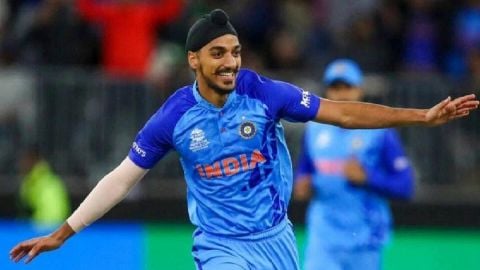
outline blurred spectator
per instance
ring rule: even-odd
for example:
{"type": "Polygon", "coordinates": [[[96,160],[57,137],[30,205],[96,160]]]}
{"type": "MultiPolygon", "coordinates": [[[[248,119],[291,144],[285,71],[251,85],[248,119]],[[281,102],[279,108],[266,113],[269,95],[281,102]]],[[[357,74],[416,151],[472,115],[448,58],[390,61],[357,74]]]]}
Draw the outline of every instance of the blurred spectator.
{"type": "MultiPolygon", "coordinates": [[[[255,1],[257,0],[245,0],[243,1],[229,1],[236,3],[233,5],[226,5],[225,8],[229,13],[231,20],[236,27],[237,32],[242,38],[242,46],[244,45],[248,46],[248,50],[262,51],[267,49],[265,45],[268,40],[268,33],[274,26],[278,25],[279,18],[278,11],[281,4],[279,1],[271,0],[255,1]]],[[[216,6],[212,6],[211,8],[216,8],[216,6]]]]}
{"type": "Polygon", "coordinates": [[[6,2],[2,1],[0,1],[0,43],[6,30],[6,26],[9,16],[9,8],[6,2]]]}
{"type": "Polygon", "coordinates": [[[171,22],[181,14],[183,5],[183,0],[124,0],[108,1],[86,0],[76,0],[78,9],[85,18],[90,21],[99,24],[102,29],[102,49],[103,64],[105,71],[112,75],[143,79],[145,77],[149,67],[156,41],[157,26],[171,22]]]}
{"type": "Polygon", "coordinates": [[[90,27],[77,16],[69,0],[44,0],[40,5],[34,16],[33,23],[27,31],[20,45],[22,49],[21,58],[22,62],[31,64],[53,66],[92,66],[98,62],[98,41],[96,35],[90,27]]]}
{"type": "Polygon", "coordinates": [[[403,47],[404,20],[404,16],[402,12],[402,7],[399,3],[399,1],[391,0],[384,0],[380,6],[376,14],[376,23],[378,26],[379,35],[385,40],[389,56],[390,57],[387,61],[384,72],[393,72],[398,67],[401,60],[403,47]]]}
{"type": "Polygon", "coordinates": [[[8,173],[14,167],[18,153],[18,146],[30,141],[36,135],[35,130],[35,122],[36,108],[34,91],[34,80],[32,75],[26,72],[20,70],[9,68],[2,68],[0,74],[0,83],[2,87],[0,101],[0,150],[0,173],[8,173]]]}
{"type": "Polygon", "coordinates": [[[435,16],[434,1],[430,0],[408,0],[408,14],[406,20],[406,24],[405,35],[403,43],[404,44],[403,63],[403,69],[409,71],[417,72],[421,71],[426,72],[438,71],[439,49],[439,30],[435,16]]]}
{"type": "Polygon", "coordinates": [[[23,178],[20,189],[20,200],[23,212],[27,212],[32,221],[39,225],[54,225],[62,222],[70,213],[70,205],[69,196],[63,182],[53,171],[49,164],[42,156],[38,146],[31,146],[22,153],[19,162],[19,168],[23,178]]]}
{"type": "Polygon", "coordinates": [[[296,39],[294,35],[286,29],[278,29],[280,30],[273,31],[269,39],[269,44],[270,46],[268,51],[269,53],[267,60],[267,67],[274,69],[297,69],[303,67],[304,61],[305,60],[303,56],[301,46],[298,39],[296,39]]]}
{"type": "Polygon", "coordinates": [[[469,62],[468,58],[471,54],[471,51],[480,48],[480,0],[466,0],[464,6],[458,11],[454,17],[453,28],[453,42],[451,51],[448,56],[448,60],[446,64],[447,70],[448,73],[458,79],[464,79],[468,73],[468,68],[469,62]]]}
{"type": "Polygon", "coordinates": [[[336,55],[344,55],[350,58],[356,59],[366,72],[382,72],[386,70],[391,60],[390,50],[388,49],[388,45],[383,36],[379,35],[377,24],[376,25],[373,14],[361,16],[352,21],[350,28],[346,31],[345,42],[338,45],[336,55]]]}

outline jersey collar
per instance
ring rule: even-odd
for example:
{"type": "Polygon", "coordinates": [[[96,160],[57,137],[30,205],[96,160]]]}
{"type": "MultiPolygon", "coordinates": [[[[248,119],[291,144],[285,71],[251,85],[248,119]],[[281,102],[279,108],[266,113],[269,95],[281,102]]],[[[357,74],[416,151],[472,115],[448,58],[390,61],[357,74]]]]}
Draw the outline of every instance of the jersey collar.
{"type": "Polygon", "coordinates": [[[220,111],[228,107],[232,104],[236,97],[236,89],[233,90],[229,95],[223,107],[219,108],[215,106],[201,96],[198,90],[198,86],[197,81],[195,81],[192,87],[192,91],[196,101],[200,104],[201,104],[208,108],[220,111]]]}

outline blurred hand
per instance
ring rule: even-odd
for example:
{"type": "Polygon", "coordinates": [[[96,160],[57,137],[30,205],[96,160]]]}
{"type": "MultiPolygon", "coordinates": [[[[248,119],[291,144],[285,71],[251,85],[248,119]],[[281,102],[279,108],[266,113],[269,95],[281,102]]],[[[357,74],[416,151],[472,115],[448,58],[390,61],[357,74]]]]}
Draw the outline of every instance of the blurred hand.
{"type": "Polygon", "coordinates": [[[39,237],[24,241],[16,245],[10,252],[10,258],[15,262],[19,261],[26,256],[27,256],[25,263],[29,263],[31,261],[38,255],[43,252],[53,250],[58,248],[64,243],[59,239],[55,238],[51,235],[47,235],[49,236],[39,237]]]}
{"type": "Polygon", "coordinates": [[[344,174],[348,181],[353,184],[356,185],[363,185],[366,181],[366,174],[363,168],[357,159],[350,159],[345,163],[344,168],[344,174]]]}
{"type": "Polygon", "coordinates": [[[450,96],[433,107],[428,110],[426,116],[427,125],[431,126],[435,126],[443,124],[451,120],[467,116],[472,111],[478,108],[479,102],[476,98],[474,94],[464,96],[451,100],[450,96]]]}
{"type": "Polygon", "coordinates": [[[309,176],[301,176],[295,181],[294,192],[294,199],[301,201],[306,201],[310,199],[311,195],[311,177],[309,176]]]}

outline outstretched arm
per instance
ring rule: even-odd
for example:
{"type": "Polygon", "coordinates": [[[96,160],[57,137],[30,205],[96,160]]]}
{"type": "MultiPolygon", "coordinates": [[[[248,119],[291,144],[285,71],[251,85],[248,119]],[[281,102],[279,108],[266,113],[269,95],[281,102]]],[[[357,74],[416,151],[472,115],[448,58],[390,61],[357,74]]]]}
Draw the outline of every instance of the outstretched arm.
{"type": "Polygon", "coordinates": [[[121,164],[103,178],[90,193],[73,214],[67,220],[63,225],[50,235],[27,240],[16,245],[10,252],[10,258],[16,262],[27,256],[26,263],[30,262],[38,255],[43,252],[59,248],[67,239],[102,216],[125,197],[130,189],[146,174],[148,170],[139,167],[127,157],[121,164]]]}
{"type": "Polygon", "coordinates": [[[435,126],[443,124],[451,120],[467,116],[472,111],[478,108],[479,102],[473,94],[457,98],[453,100],[449,97],[429,109],[395,108],[376,104],[361,102],[351,102],[333,101],[326,99],[322,99],[320,107],[315,118],[316,122],[328,123],[346,128],[378,128],[417,125],[435,126]]]}

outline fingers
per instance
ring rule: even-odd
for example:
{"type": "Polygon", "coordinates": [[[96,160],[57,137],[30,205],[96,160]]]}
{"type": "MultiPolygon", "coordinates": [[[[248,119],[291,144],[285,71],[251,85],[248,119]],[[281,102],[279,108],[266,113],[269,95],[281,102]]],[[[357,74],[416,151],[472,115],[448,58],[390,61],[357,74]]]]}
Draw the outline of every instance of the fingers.
{"type": "Polygon", "coordinates": [[[449,104],[451,100],[451,97],[449,96],[441,102],[434,106],[433,109],[437,111],[440,111],[446,108],[449,104]]]}
{"type": "Polygon", "coordinates": [[[32,240],[25,241],[19,244],[13,248],[10,252],[10,257],[14,262],[18,262],[28,254],[27,261],[25,262],[28,262],[32,260],[38,253],[39,248],[38,243],[38,239],[30,239],[32,240]],[[36,255],[32,257],[31,255],[36,255]]]}
{"type": "Polygon", "coordinates": [[[471,100],[475,100],[476,98],[475,94],[471,94],[463,96],[462,96],[455,99],[454,102],[462,103],[463,102],[471,100]]]}
{"type": "Polygon", "coordinates": [[[32,240],[30,240],[22,242],[14,247],[10,252],[10,256],[12,257],[16,257],[21,253],[25,251],[29,251],[32,247],[33,245],[32,240]]]}
{"type": "Polygon", "coordinates": [[[457,98],[451,102],[458,108],[459,107],[467,106],[470,106],[475,107],[473,106],[478,106],[479,102],[474,94],[469,94],[471,95],[468,95],[457,98]]]}
{"type": "Polygon", "coordinates": [[[457,109],[461,109],[466,108],[471,109],[469,110],[477,109],[479,105],[479,101],[477,100],[470,100],[472,101],[467,101],[463,103],[457,105],[457,109]]]}
{"type": "Polygon", "coordinates": [[[27,251],[23,250],[21,251],[15,255],[11,255],[11,259],[15,262],[17,262],[21,260],[27,253],[27,251]]]}
{"type": "Polygon", "coordinates": [[[28,256],[26,260],[25,261],[26,265],[27,264],[33,260],[41,251],[41,247],[38,245],[34,246],[30,251],[29,253],[28,251],[28,256]]]}

